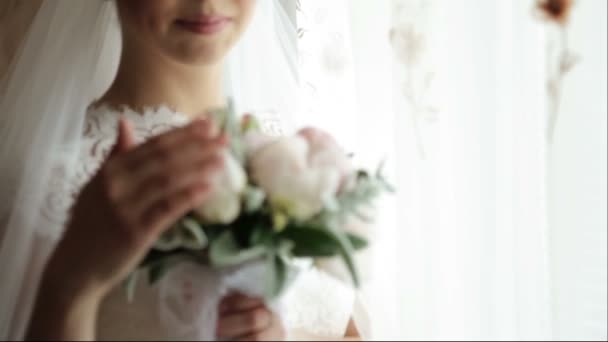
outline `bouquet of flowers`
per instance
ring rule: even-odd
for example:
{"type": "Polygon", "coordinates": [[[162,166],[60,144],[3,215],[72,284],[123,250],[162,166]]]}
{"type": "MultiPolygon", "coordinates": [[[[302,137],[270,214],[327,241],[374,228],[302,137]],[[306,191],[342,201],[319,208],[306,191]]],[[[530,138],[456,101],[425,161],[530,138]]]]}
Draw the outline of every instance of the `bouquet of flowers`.
{"type": "MultiPolygon", "coordinates": [[[[160,238],[140,266],[139,270],[147,272],[149,281],[153,285],[179,264],[189,262],[205,266],[221,276],[223,271],[245,268],[255,262],[263,272],[263,293],[256,294],[270,301],[279,297],[288,286],[292,261],[296,258],[322,258],[341,257],[356,287],[359,283],[359,275],[352,254],[368,246],[365,238],[343,229],[346,220],[355,216],[368,221],[361,209],[369,206],[383,191],[392,191],[382,174],[382,166],[374,174],[353,168],[351,159],[329,134],[313,128],[303,129],[293,136],[271,137],[263,134],[255,117],[248,115],[239,120],[230,106],[214,113],[216,121],[229,138],[230,147],[224,154],[224,170],[215,176],[211,195],[199,207],[184,217],[160,238]]],[[[250,294],[246,288],[229,289],[250,294]]],[[[130,294],[134,288],[134,280],[130,282],[130,294]]],[[[248,277],[250,282],[256,277],[248,277]]]]}

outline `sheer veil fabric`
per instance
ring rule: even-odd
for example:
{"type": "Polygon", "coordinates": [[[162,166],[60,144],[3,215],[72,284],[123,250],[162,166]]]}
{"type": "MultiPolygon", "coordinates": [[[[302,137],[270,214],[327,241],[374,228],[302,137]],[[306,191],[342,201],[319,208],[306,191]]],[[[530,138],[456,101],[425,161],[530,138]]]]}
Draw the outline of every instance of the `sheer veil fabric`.
{"type": "MultiPolygon", "coordinates": [[[[121,46],[120,30],[114,1],[102,0],[77,1],[73,0],[44,0],[33,21],[27,35],[17,50],[0,85],[0,272],[0,340],[22,339],[25,332],[43,267],[63,228],[63,224],[44,215],[45,185],[52,180],[52,172],[71,173],[77,160],[87,106],[108,87],[116,72],[121,46]]],[[[258,8],[248,31],[230,54],[226,68],[226,95],[233,98],[238,109],[259,112],[263,115],[281,115],[281,119],[288,127],[296,122],[290,115],[297,104],[295,29],[277,0],[258,1],[258,8]]]]}
{"type": "Polygon", "coordinates": [[[12,55],[16,52],[17,46],[23,39],[24,35],[31,23],[43,0],[31,0],[27,1],[15,0],[5,0],[0,3],[0,80],[5,73],[9,63],[12,59],[12,55]]]}

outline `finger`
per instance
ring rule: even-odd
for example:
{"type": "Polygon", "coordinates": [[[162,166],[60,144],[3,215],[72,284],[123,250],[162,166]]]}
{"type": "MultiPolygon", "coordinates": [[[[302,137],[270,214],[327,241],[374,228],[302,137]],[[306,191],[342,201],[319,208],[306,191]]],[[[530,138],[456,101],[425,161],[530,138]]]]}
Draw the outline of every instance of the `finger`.
{"type": "Polygon", "coordinates": [[[130,149],[135,146],[135,136],[133,130],[132,124],[127,120],[121,117],[118,123],[118,133],[116,142],[110,153],[110,157],[117,155],[130,149]]]}
{"type": "Polygon", "coordinates": [[[112,174],[114,174],[114,181],[119,184],[115,187],[122,189],[119,198],[130,206],[143,200],[139,207],[146,206],[150,201],[154,201],[164,194],[182,187],[190,182],[191,178],[183,175],[199,171],[201,180],[206,179],[208,173],[204,166],[208,162],[214,170],[223,160],[218,162],[218,154],[225,146],[225,140],[221,137],[203,147],[196,142],[191,141],[184,146],[178,146],[172,151],[167,151],[164,156],[160,156],[156,159],[147,161],[135,168],[128,166],[126,162],[120,163],[116,160],[112,160],[112,174]],[[149,199],[141,193],[151,189],[154,196],[149,199]]]}
{"type": "Polygon", "coordinates": [[[173,194],[180,192],[184,189],[211,184],[213,175],[221,171],[223,164],[223,159],[219,156],[213,156],[207,160],[193,165],[183,166],[181,170],[175,170],[172,172],[168,172],[152,178],[138,187],[134,187],[129,195],[124,197],[124,203],[130,205],[135,215],[144,214],[153,206],[158,202],[166,201],[170,199],[173,194]]]}
{"type": "Polygon", "coordinates": [[[213,134],[213,125],[209,120],[203,119],[197,119],[186,126],[174,129],[151,139],[141,145],[130,154],[124,161],[129,168],[135,168],[146,160],[154,156],[162,156],[170,153],[176,147],[182,146],[189,141],[194,141],[204,146],[210,140],[218,137],[213,134]]]}
{"type": "Polygon", "coordinates": [[[232,339],[240,337],[259,333],[270,327],[272,322],[272,315],[266,308],[259,308],[254,310],[228,315],[221,316],[218,322],[217,333],[218,337],[222,339],[232,339]]]}
{"type": "Polygon", "coordinates": [[[151,233],[150,237],[152,242],[161,234],[170,227],[181,217],[182,217],[205,199],[210,194],[210,187],[207,185],[203,185],[192,188],[185,189],[173,195],[166,200],[160,201],[150,208],[141,218],[142,226],[146,227],[150,227],[151,233]]]}
{"type": "Polygon", "coordinates": [[[243,342],[247,342],[266,341],[271,341],[271,339],[268,339],[264,338],[264,334],[262,333],[258,333],[256,334],[252,334],[236,338],[234,341],[243,342]]]}
{"type": "Polygon", "coordinates": [[[286,340],[286,333],[285,329],[279,319],[276,318],[276,316],[273,316],[271,325],[268,328],[258,332],[238,337],[234,340],[239,341],[282,341],[286,340]]]}
{"type": "Polygon", "coordinates": [[[263,300],[256,298],[249,297],[241,294],[232,294],[232,295],[225,297],[220,304],[219,311],[221,316],[222,315],[239,312],[252,310],[260,307],[264,307],[265,304],[263,300]]]}
{"type": "Polygon", "coordinates": [[[276,338],[270,337],[270,334],[264,331],[263,332],[251,334],[244,336],[238,337],[233,341],[251,342],[264,341],[268,342],[269,341],[282,341],[285,339],[283,338],[276,338]]]}
{"type": "Polygon", "coordinates": [[[196,141],[190,141],[181,146],[177,146],[163,154],[159,154],[148,160],[142,162],[140,166],[129,173],[129,177],[134,180],[133,184],[149,183],[151,179],[158,178],[164,178],[182,171],[216,156],[225,149],[225,143],[222,137],[217,139],[209,141],[203,145],[196,141]]]}

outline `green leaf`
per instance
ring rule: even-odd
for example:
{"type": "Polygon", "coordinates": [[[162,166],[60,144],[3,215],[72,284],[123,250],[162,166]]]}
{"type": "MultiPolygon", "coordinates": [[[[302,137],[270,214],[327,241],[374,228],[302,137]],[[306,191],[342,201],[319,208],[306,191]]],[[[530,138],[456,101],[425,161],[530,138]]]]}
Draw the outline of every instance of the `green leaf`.
{"type": "MultiPolygon", "coordinates": [[[[340,244],[332,233],[326,229],[315,227],[291,227],[278,236],[282,239],[286,239],[294,244],[293,248],[291,252],[295,257],[305,257],[322,258],[333,257],[341,254],[341,248],[340,244]]],[[[344,233],[354,251],[359,251],[368,247],[368,242],[363,238],[351,233],[344,233]]]]}
{"type": "Polygon", "coordinates": [[[359,251],[365,249],[369,246],[369,244],[367,240],[357,235],[351,233],[347,233],[347,237],[355,251],[359,251]]]}
{"type": "Polygon", "coordinates": [[[130,274],[126,280],[124,285],[126,291],[127,299],[129,303],[133,301],[137,284],[138,278],[138,270],[136,270],[130,274]]]}
{"type": "Polygon", "coordinates": [[[243,145],[240,122],[235,111],[234,103],[232,99],[228,99],[228,106],[226,109],[226,123],[225,132],[229,135],[230,139],[231,150],[233,154],[243,166],[245,162],[245,149],[243,145]]]}
{"type": "Polygon", "coordinates": [[[244,155],[244,148],[242,143],[242,139],[240,123],[237,117],[232,99],[228,99],[228,107],[217,109],[211,112],[212,117],[218,124],[222,132],[228,136],[230,141],[230,149],[234,156],[243,164],[245,160],[244,155]]]}
{"type": "Polygon", "coordinates": [[[358,274],[353,257],[354,248],[346,234],[342,232],[335,229],[329,229],[327,230],[339,246],[339,250],[340,254],[348,269],[351,275],[355,287],[359,287],[360,282],[358,274]]]}
{"type": "Polygon", "coordinates": [[[227,267],[236,266],[249,261],[257,259],[263,256],[268,252],[268,248],[262,245],[258,245],[248,249],[242,249],[238,244],[232,232],[230,231],[226,231],[221,234],[219,238],[211,243],[209,251],[209,255],[211,264],[216,267],[227,267]]]}
{"type": "Polygon", "coordinates": [[[268,246],[272,246],[274,242],[273,240],[274,234],[273,230],[264,225],[258,224],[253,227],[252,232],[250,238],[250,245],[252,246],[263,245],[268,246]]]}
{"type": "Polygon", "coordinates": [[[150,285],[152,285],[158,282],[169,270],[168,264],[165,262],[160,262],[150,266],[150,267],[148,271],[148,281],[150,285]]]}
{"type": "Polygon", "coordinates": [[[331,257],[336,256],[340,253],[339,246],[331,234],[326,230],[318,228],[309,227],[292,227],[281,233],[280,238],[294,242],[294,247],[292,252],[295,257],[311,257],[315,258],[320,257],[331,257]]]}
{"type": "Polygon", "coordinates": [[[385,164],[386,166],[386,162],[384,159],[379,165],[376,171],[375,179],[382,188],[385,191],[391,193],[395,193],[396,191],[395,187],[387,180],[384,174],[385,164]]]}
{"type": "Polygon", "coordinates": [[[186,253],[187,252],[182,252],[178,254],[159,253],[159,256],[152,261],[149,261],[145,266],[148,272],[148,282],[152,285],[156,283],[166,275],[168,271],[176,265],[183,262],[200,262],[200,258],[195,255],[186,253]]]}
{"type": "Polygon", "coordinates": [[[337,198],[337,210],[334,208],[326,208],[323,213],[316,218],[317,223],[323,226],[329,224],[333,225],[345,223],[351,217],[356,216],[360,218],[365,222],[372,221],[368,218],[361,214],[363,208],[372,207],[376,199],[384,192],[391,192],[395,190],[392,187],[382,176],[382,165],[377,170],[375,176],[364,170],[358,170],[355,184],[350,190],[339,194],[337,198]]]}
{"type": "Polygon", "coordinates": [[[364,223],[369,224],[373,223],[373,219],[360,211],[355,211],[354,214],[358,219],[364,223]]]}
{"type": "Polygon", "coordinates": [[[279,257],[280,257],[287,263],[292,259],[293,255],[293,250],[295,246],[294,241],[283,240],[278,242],[278,246],[276,248],[276,252],[279,257]]]}
{"type": "Polygon", "coordinates": [[[268,278],[266,299],[271,300],[277,298],[283,291],[285,287],[287,277],[288,269],[287,265],[285,261],[281,256],[275,253],[269,253],[267,257],[268,268],[269,274],[268,278]]]}
{"type": "Polygon", "coordinates": [[[254,213],[260,210],[263,205],[266,198],[266,194],[260,188],[253,186],[247,186],[244,193],[244,209],[246,213],[254,213]]]}
{"type": "Polygon", "coordinates": [[[273,298],[277,298],[284,290],[287,277],[287,266],[285,260],[281,257],[277,255],[275,258],[276,274],[276,278],[275,289],[273,298]]]}
{"type": "Polygon", "coordinates": [[[385,191],[392,194],[396,193],[397,191],[396,187],[389,182],[389,181],[384,178],[381,178],[380,181],[381,186],[382,186],[384,191],[385,191]]]}
{"type": "Polygon", "coordinates": [[[202,250],[208,246],[208,239],[203,229],[197,221],[191,218],[186,217],[177,222],[172,228],[164,233],[157,241],[154,246],[154,249],[163,252],[172,252],[181,249],[193,250],[195,251],[202,250]]]}
{"type": "Polygon", "coordinates": [[[150,266],[151,265],[161,261],[162,259],[166,258],[171,254],[164,252],[163,252],[156,250],[150,250],[143,261],[141,263],[139,267],[140,268],[145,268],[150,266]]]}
{"type": "Polygon", "coordinates": [[[207,247],[209,242],[207,237],[203,229],[198,222],[190,218],[186,218],[181,221],[181,225],[180,234],[182,238],[182,243],[184,248],[191,250],[201,250],[207,247]]]}
{"type": "Polygon", "coordinates": [[[177,224],[171,228],[163,233],[156,242],[153,248],[160,251],[167,252],[180,248],[181,242],[181,238],[179,232],[180,229],[179,224],[177,224]]]}

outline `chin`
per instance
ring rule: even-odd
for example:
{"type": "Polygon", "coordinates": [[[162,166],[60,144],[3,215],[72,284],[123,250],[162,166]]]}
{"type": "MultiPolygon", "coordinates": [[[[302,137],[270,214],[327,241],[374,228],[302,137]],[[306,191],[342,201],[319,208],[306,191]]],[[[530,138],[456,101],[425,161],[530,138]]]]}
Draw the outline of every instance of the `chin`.
{"type": "Polygon", "coordinates": [[[199,46],[179,49],[181,50],[173,54],[173,58],[179,60],[183,64],[195,66],[206,66],[215,65],[222,62],[229,50],[218,44],[206,44],[203,46],[197,45],[199,46]]]}

